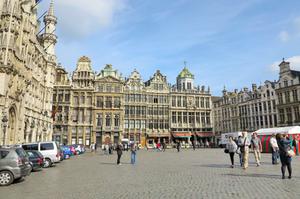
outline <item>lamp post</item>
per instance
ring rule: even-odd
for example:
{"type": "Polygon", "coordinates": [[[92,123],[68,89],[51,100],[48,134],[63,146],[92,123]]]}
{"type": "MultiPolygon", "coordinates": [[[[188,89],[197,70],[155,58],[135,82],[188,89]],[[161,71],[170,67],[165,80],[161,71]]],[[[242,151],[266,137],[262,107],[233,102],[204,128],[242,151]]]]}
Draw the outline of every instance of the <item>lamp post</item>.
{"type": "Polygon", "coordinates": [[[4,115],[2,119],[3,127],[3,145],[5,145],[6,135],[6,128],[8,125],[7,126],[8,120],[7,116],[4,112],[4,115]]]}

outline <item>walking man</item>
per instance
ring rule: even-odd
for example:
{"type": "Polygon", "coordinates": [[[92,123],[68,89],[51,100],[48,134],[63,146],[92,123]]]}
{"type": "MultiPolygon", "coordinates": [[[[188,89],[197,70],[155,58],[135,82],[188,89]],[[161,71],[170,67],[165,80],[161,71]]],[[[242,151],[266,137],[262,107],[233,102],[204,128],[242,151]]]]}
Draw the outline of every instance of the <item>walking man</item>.
{"type": "Polygon", "coordinates": [[[181,148],[180,144],[180,141],[177,141],[177,146],[176,147],[178,152],[180,152],[180,146],[181,148]]]}
{"type": "Polygon", "coordinates": [[[278,152],[279,150],[278,145],[275,135],[276,134],[272,134],[272,136],[270,140],[270,142],[272,153],[272,164],[278,164],[278,152]]]}
{"type": "Polygon", "coordinates": [[[131,164],[135,164],[136,156],[137,148],[135,143],[134,143],[132,144],[131,145],[131,164]]]}
{"type": "Polygon", "coordinates": [[[122,154],[122,148],[123,148],[121,144],[122,143],[119,143],[116,148],[117,154],[117,165],[121,165],[120,161],[122,154]]]}
{"type": "Polygon", "coordinates": [[[248,163],[249,151],[250,141],[248,137],[247,136],[247,132],[243,132],[242,135],[241,142],[242,140],[240,151],[241,149],[241,151],[243,155],[243,169],[247,169],[248,167],[248,163]]]}
{"type": "Polygon", "coordinates": [[[239,136],[237,142],[238,147],[237,151],[238,151],[240,161],[240,165],[242,168],[243,164],[243,153],[241,149],[242,147],[243,142],[242,137],[243,136],[239,136]]]}
{"type": "Polygon", "coordinates": [[[251,143],[255,158],[257,166],[260,166],[261,155],[262,147],[261,141],[259,137],[258,138],[257,133],[253,133],[251,143]]]}
{"type": "Polygon", "coordinates": [[[97,142],[94,143],[94,149],[96,153],[97,151],[97,142]]]}

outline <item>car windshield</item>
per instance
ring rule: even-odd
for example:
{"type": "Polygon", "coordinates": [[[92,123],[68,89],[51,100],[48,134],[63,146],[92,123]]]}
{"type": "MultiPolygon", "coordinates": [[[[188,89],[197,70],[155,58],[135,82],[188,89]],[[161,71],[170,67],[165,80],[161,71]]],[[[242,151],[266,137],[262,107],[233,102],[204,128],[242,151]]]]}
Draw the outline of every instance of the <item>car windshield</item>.
{"type": "Polygon", "coordinates": [[[16,152],[18,155],[18,156],[23,158],[27,157],[27,156],[25,152],[22,148],[18,148],[17,147],[16,152]]]}

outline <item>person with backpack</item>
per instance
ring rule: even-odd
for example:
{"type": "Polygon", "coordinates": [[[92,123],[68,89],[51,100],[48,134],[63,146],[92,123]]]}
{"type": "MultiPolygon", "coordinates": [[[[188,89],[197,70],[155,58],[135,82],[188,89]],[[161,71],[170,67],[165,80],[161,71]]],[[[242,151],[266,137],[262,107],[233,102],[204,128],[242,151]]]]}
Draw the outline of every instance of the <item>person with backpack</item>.
{"type": "Polygon", "coordinates": [[[131,144],[131,150],[130,148],[131,152],[131,164],[135,164],[136,160],[137,147],[135,143],[131,144]]]}

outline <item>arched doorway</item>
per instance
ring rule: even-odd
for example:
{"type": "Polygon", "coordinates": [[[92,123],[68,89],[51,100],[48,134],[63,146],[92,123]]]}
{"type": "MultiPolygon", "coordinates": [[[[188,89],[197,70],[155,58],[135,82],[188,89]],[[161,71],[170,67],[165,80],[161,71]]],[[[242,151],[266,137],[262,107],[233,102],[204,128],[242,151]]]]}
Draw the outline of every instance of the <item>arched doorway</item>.
{"type": "Polygon", "coordinates": [[[13,107],[9,109],[8,126],[8,144],[13,144],[17,143],[15,141],[16,129],[17,131],[16,125],[17,121],[16,123],[16,112],[14,108],[13,107]]]}

